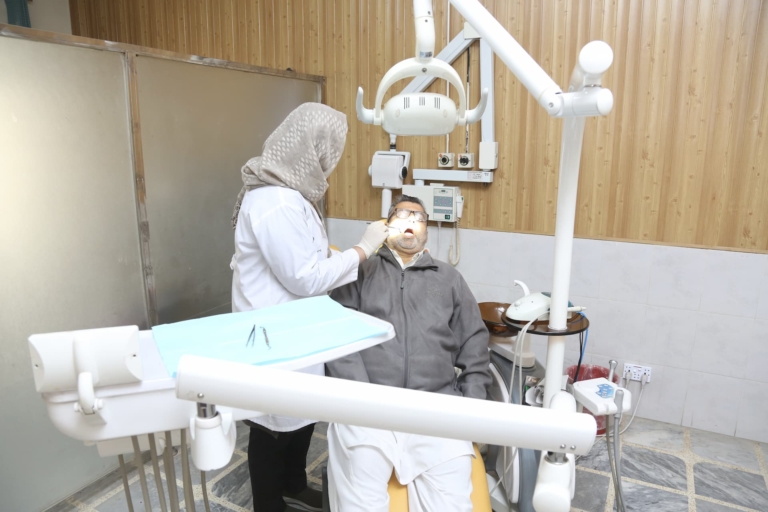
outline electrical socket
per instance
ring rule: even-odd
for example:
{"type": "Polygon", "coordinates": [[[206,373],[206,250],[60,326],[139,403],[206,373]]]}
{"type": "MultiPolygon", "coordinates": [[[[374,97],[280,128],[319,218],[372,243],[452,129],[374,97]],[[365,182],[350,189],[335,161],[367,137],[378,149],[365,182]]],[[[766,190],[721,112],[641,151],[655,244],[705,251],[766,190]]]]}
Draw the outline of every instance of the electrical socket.
{"type": "Polygon", "coordinates": [[[622,376],[627,374],[627,372],[630,372],[630,381],[641,381],[643,375],[646,375],[646,383],[649,383],[651,380],[651,367],[631,364],[624,363],[624,370],[622,376]]]}
{"type": "Polygon", "coordinates": [[[443,168],[452,168],[454,165],[454,153],[438,153],[438,167],[443,168]]]}

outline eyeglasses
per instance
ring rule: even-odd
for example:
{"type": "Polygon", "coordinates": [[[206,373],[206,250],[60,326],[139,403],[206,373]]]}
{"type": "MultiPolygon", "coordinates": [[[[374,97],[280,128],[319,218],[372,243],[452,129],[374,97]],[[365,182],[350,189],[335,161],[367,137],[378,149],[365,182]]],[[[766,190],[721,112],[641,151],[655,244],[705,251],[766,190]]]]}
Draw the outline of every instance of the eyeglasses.
{"type": "Polygon", "coordinates": [[[395,216],[400,219],[408,219],[412,213],[414,218],[417,222],[427,222],[428,217],[426,213],[421,211],[416,211],[403,208],[395,208],[393,214],[389,217],[395,216]]]}

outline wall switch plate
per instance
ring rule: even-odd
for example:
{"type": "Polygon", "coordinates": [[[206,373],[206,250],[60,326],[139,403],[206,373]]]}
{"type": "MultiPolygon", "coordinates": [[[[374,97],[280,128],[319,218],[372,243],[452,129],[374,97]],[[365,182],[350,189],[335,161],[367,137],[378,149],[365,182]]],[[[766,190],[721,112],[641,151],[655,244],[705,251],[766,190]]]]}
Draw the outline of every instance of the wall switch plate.
{"type": "Polygon", "coordinates": [[[438,167],[443,168],[452,168],[454,165],[454,153],[438,153],[438,167]]]}
{"type": "Polygon", "coordinates": [[[641,381],[643,375],[646,375],[646,383],[649,383],[651,380],[651,367],[632,364],[624,364],[624,370],[622,376],[623,376],[630,372],[630,381],[641,381]]]}

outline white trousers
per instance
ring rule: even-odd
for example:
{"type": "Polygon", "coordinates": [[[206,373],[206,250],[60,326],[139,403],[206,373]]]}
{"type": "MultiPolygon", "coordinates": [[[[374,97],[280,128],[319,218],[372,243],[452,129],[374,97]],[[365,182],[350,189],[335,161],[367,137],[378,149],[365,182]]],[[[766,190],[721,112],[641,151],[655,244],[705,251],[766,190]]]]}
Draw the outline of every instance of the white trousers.
{"type": "Polygon", "coordinates": [[[333,512],[389,512],[389,495],[386,488],[394,470],[399,482],[407,487],[409,512],[471,512],[473,507],[470,498],[472,490],[471,469],[474,451],[470,442],[453,440],[341,425],[331,424],[328,430],[329,460],[328,468],[330,505],[333,512]]]}

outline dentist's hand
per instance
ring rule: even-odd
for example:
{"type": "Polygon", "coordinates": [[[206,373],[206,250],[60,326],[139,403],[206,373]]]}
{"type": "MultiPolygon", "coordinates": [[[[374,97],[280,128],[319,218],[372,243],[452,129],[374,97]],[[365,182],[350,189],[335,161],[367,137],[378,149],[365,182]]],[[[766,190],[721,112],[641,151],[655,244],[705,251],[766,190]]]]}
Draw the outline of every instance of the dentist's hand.
{"type": "Polygon", "coordinates": [[[380,220],[372,223],[368,226],[360,242],[354,246],[362,251],[365,258],[361,258],[361,261],[368,258],[382,245],[389,235],[389,230],[384,220],[380,220]]]}

